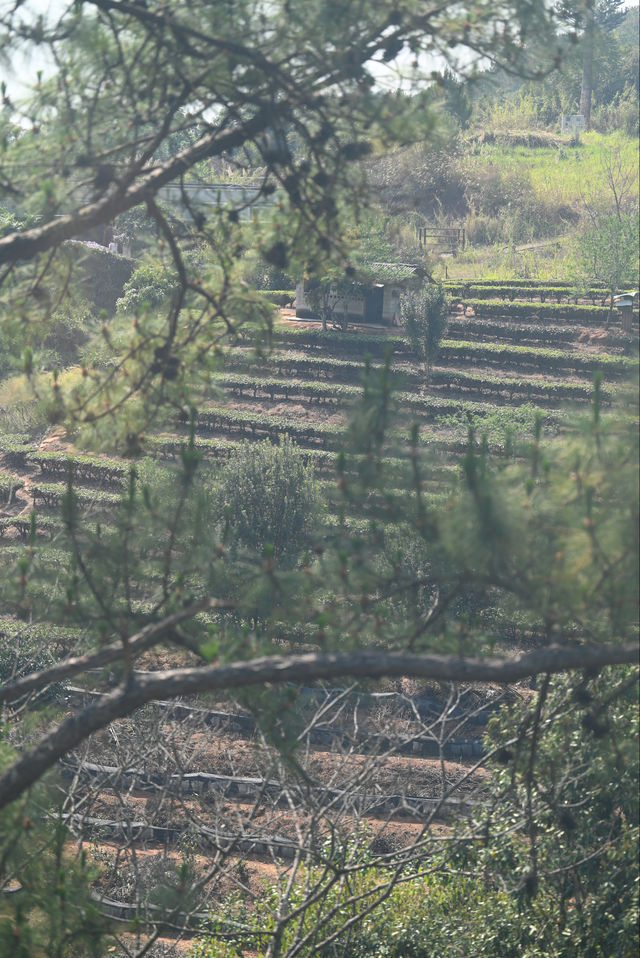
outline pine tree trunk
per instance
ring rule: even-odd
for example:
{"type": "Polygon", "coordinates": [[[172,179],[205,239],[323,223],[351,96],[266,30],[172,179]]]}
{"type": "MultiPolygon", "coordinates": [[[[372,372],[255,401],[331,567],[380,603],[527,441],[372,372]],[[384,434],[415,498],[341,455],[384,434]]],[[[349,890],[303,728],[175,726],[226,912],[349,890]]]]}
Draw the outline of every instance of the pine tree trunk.
{"type": "Polygon", "coordinates": [[[595,20],[593,11],[591,11],[585,27],[583,39],[583,60],[582,81],[580,105],[580,111],[583,115],[585,120],[585,129],[590,129],[591,124],[590,120],[592,96],[593,66],[595,35],[595,20]]]}

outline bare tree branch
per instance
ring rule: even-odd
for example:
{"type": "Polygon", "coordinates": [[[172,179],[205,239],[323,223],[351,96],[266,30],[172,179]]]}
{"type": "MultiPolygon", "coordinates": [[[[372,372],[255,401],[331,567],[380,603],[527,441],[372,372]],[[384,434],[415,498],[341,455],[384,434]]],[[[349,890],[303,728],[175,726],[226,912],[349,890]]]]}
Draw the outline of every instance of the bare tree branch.
{"type": "MultiPolygon", "coordinates": [[[[241,146],[247,140],[261,132],[273,123],[278,111],[278,105],[270,105],[242,124],[225,133],[217,129],[204,135],[196,142],[149,171],[137,182],[108,193],[96,201],[39,227],[13,232],[0,240],[0,264],[30,259],[39,253],[52,248],[88,229],[111,221],[115,216],[144,202],[155,194],[160,188],[178,177],[198,162],[241,146]]],[[[280,112],[286,113],[284,106],[280,112]]]]}
{"type": "MultiPolygon", "coordinates": [[[[48,669],[27,675],[5,684],[0,689],[0,704],[14,700],[32,691],[40,690],[51,684],[93,668],[100,668],[121,658],[123,654],[123,644],[120,640],[103,647],[97,651],[67,659],[48,669]]],[[[138,655],[172,632],[178,624],[187,620],[202,611],[232,607],[233,603],[209,598],[205,598],[160,621],[149,624],[129,639],[127,644],[130,656],[138,655]]],[[[182,638],[178,644],[185,644],[182,638]]]]}
{"type": "Polygon", "coordinates": [[[373,651],[265,657],[224,665],[168,671],[164,673],[133,677],[101,700],[69,717],[18,760],[0,778],[0,808],[14,800],[39,779],[59,758],[94,732],[152,700],[238,687],[332,678],[347,675],[373,678],[407,676],[440,680],[507,683],[545,672],[551,674],[574,669],[599,669],[607,665],[639,663],[639,651],[636,643],[612,646],[552,646],[511,659],[464,658],[452,655],[389,653],[373,651]]]}

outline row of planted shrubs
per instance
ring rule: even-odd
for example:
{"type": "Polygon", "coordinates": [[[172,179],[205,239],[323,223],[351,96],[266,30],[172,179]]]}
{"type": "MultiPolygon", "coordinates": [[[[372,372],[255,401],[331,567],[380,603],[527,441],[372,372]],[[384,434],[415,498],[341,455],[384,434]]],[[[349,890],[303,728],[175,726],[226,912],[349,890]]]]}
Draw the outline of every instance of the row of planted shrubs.
{"type": "MultiPolygon", "coordinates": [[[[522,325],[505,318],[473,317],[451,316],[447,325],[447,334],[459,336],[465,340],[475,336],[484,341],[489,337],[508,343],[534,345],[575,345],[578,335],[575,325],[560,325],[545,323],[528,322],[522,325]]],[[[625,350],[629,348],[629,336],[617,330],[608,329],[606,339],[607,345],[625,350]]]]}
{"type": "Polygon", "coordinates": [[[445,285],[447,293],[454,297],[485,299],[498,299],[511,301],[519,299],[530,300],[537,298],[543,303],[549,300],[557,303],[573,301],[577,305],[579,299],[589,299],[593,305],[599,304],[604,305],[608,295],[608,290],[600,287],[591,287],[585,290],[579,290],[568,284],[528,285],[502,284],[474,283],[450,284],[445,285]]]}
{"type": "MultiPolygon", "coordinates": [[[[555,382],[525,378],[509,378],[438,369],[431,371],[430,384],[434,388],[457,393],[471,392],[494,398],[508,397],[509,401],[517,397],[527,400],[538,399],[555,402],[563,399],[592,400],[594,390],[590,384],[555,382]]],[[[241,398],[248,395],[254,398],[267,396],[271,400],[278,398],[289,400],[293,398],[312,402],[340,404],[346,400],[356,400],[361,394],[361,386],[328,382],[306,381],[289,377],[282,379],[236,374],[219,375],[216,380],[229,394],[241,398]]],[[[399,407],[418,412],[439,408],[441,400],[408,392],[395,392],[394,399],[399,407]]],[[[610,399],[610,390],[601,390],[602,398],[610,399]]]]}
{"type": "Polygon", "coordinates": [[[542,319],[552,322],[562,321],[579,323],[583,325],[604,325],[609,322],[620,323],[617,310],[611,311],[608,306],[596,305],[584,305],[523,302],[509,302],[508,305],[503,301],[469,297],[460,297],[458,303],[466,309],[471,308],[476,315],[490,317],[506,317],[525,320],[530,319],[542,319]]]}
{"type": "MultiPolygon", "coordinates": [[[[442,340],[439,356],[441,360],[473,361],[505,364],[505,368],[536,365],[542,371],[563,369],[589,374],[601,369],[609,376],[623,376],[631,373],[637,365],[633,359],[604,353],[585,355],[541,348],[442,340]]],[[[370,357],[378,359],[397,354],[410,354],[410,345],[400,336],[386,336],[351,333],[324,332],[318,329],[277,330],[275,338],[277,343],[287,346],[322,350],[323,354],[345,356],[370,357]]]]}

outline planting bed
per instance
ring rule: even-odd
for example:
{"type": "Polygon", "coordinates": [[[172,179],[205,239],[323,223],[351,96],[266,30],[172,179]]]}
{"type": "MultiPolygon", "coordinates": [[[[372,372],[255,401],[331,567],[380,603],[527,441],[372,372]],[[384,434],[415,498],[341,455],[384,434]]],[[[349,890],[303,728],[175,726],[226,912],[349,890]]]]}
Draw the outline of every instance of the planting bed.
{"type": "MultiPolygon", "coordinates": [[[[390,854],[411,854],[429,834],[446,835],[438,824],[469,814],[475,802],[481,801],[484,773],[472,751],[473,742],[480,744],[481,727],[476,726],[466,754],[455,761],[411,755],[380,741],[380,727],[388,734],[395,728],[408,747],[425,728],[432,728],[435,744],[439,733],[432,721],[411,718],[405,706],[397,711],[389,697],[381,713],[381,700],[371,697],[344,710],[339,689],[332,693],[337,704],[332,718],[333,735],[316,744],[303,735],[296,767],[287,770],[246,721],[228,730],[190,714],[189,705],[177,716],[175,704],[144,711],[142,730],[128,720],[116,721],[110,731],[96,735],[89,751],[62,764],[62,784],[67,797],[65,816],[70,830],[105,859],[119,847],[119,870],[126,870],[132,855],[162,853],[171,860],[187,844],[205,864],[218,857],[219,873],[205,900],[210,906],[228,891],[228,876],[241,860],[251,870],[265,863],[289,862],[302,852],[312,862],[322,860],[324,844],[331,833],[347,835],[364,828],[372,856],[388,862],[390,854]],[[140,733],[149,744],[143,768],[127,764],[128,754],[140,754],[140,733]],[[154,757],[160,748],[165,756],[161,766],[154,757]],[[354,716],[360,729],[354,738],[354,716]]],[[[113,881],[98,884],[100,895],[115,894],[122,904],[134,906],[114,890],[113,881]]],[[[446,735],[465,725],[461,709],[446,735]]],[[[240,717],[229,712],[224,720],[231,726],[240,717]]],[[[65,696],[87,694],[68,689],[65,696]]]]}

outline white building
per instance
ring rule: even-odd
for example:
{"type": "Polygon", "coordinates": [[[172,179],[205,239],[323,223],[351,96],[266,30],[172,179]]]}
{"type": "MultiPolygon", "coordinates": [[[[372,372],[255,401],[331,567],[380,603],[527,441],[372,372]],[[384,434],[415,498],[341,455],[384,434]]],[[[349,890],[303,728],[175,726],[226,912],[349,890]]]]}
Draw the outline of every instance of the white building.
{"type": "MultiPolygon", "coordinates": [[[[328,286],[323,293],[327,310],[335,321],[341,323],[345,317],[350,322],[378,325],[399,325],[400,315],[400,297],[403,290],[420,285],[424,278],[424,268],[413,264],[370,263],[366,268],[366,276],[362,276],[352,283],[353,294],[338,291],[336,284],[328,286]]],[[[312,280],[298,281],[296,288],[296,318],[321,319],[316,295],[309,295],[310,290],[319,285],[312,280]]]]}

